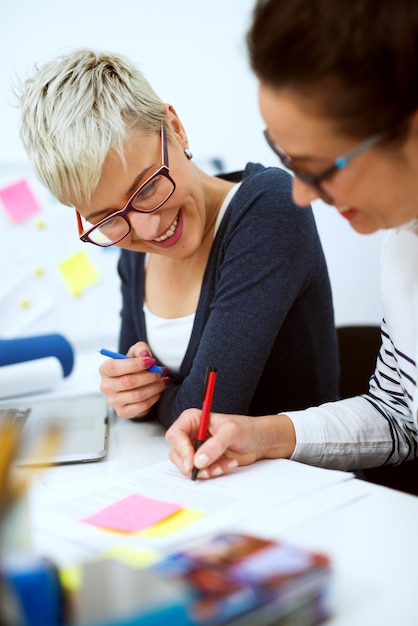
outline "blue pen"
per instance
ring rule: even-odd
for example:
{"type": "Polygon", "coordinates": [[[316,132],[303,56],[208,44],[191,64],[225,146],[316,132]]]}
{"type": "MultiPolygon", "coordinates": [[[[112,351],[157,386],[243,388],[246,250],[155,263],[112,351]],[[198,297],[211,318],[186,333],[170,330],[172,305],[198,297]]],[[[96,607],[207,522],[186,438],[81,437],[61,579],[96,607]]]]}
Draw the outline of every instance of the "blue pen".
{"type": "MultiPolygon", "coordinates": [[[[118,359],[125,359],[132,358],[128,356],[120,353],[114,352],[106,349],[102,349],[98,352],[103,355],[111,358],[118,359]]],[[[160,367],[153,365],[146,369],[149,371],[158,373],[163,374],[166,372],[160,367]]]]}

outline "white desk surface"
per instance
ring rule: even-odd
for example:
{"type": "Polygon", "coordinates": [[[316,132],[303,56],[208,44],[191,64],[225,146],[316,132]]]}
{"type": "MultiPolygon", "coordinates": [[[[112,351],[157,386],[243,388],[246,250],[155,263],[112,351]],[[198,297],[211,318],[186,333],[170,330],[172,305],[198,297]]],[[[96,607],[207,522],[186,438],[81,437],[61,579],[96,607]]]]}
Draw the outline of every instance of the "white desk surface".
{"type": "MultiPolygon", "coordinates": [[[[327,504],[318,504],[319,495],[315,494],[292,504],[293,512],[286,524],[286,511],[274,510],[274,490],[279,488],[272,477],[271,519],[266,519],[265,514],[258,519],[257,513],[243,524],[243,529],[286,541],[328,554],[332,558],[334,573],[334,616],[326,623],[332,626],[418,626],[418,498],[355,479],[333,485],[328,488],[327,504]],[[302,514],[299,523],[294,523],[298,506],[302,514]]],[[[165,440],[163,428],[156,422],[135,423],[117,418],[112,424],[108,457],[100,462],[50,468],[41,477],[45,486],[52,489],[66,482],[113,475],[147,466],[167,459],[169,446],[165,440]]]]}

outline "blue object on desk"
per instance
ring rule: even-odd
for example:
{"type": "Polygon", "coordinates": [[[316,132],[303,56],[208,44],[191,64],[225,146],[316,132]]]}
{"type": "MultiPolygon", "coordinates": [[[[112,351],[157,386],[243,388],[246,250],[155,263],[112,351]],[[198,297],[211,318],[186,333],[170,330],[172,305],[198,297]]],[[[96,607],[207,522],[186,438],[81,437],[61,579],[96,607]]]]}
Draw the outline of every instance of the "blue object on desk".
{"type": "Polygon", "coordinates": [[[65,623],[66,607],[57,569],[46,560],[37,558],[30,555],[13,555],[5,558],[1,566],[0,574],[6,586],[6,592],[12,594],[14,603],[19,611],[19,626],[60,626],[65,623]]]}
{"type": "Polygon", "coordinates": [[[166,626],[170,624],[174,626],[197,626],[197,622],[191,620],[187,613],[185,607],[180,604],[176,605],[174,604],[169,606],[163,606],[150,611],[146,613],[140,613],[137,615],[129,615],[115,620],[110,618],[103,621],[94,622],[80,623],[80,626],[166,626]]]}
{"type": "Polygon", "coordinates": [[[63,372],[63,376],[66,377],[71,373],[74,365],[74,354],[73,349],[69,341],[62,334],[47,334],[43,335],[8,339],[0,339],[0,366],[9,365],[25,362],[48,357],[56,357],[60,362],[63,372]]]}

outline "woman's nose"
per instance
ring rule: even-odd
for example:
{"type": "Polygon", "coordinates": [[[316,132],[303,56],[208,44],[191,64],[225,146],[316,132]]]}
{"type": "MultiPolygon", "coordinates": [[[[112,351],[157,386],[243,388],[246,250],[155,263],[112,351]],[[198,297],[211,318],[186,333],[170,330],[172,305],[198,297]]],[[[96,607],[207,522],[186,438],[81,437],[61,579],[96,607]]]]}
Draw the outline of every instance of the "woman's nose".
{"type": "Polygon", "coordinates": [[[292,186],[292,196],[294,203],[302,207],[308,205],[312,202],[320,197],[319,192],[313,187],[300,180],[298,177],[294,176],[292,186]]]}
{"type": "Polygon", "coordinates": [[[128,217],[132,229],[139,238],[150,240],[158,235],[160,227],[160,216],[158,212],[148,213],[142,213],[131,210],[128,217]]]}

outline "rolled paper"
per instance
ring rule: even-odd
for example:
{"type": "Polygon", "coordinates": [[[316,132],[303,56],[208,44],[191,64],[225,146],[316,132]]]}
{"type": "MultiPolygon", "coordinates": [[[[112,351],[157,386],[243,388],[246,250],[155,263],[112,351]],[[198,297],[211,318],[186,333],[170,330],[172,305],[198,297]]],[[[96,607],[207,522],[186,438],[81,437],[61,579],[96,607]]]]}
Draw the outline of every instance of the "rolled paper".
{"type": "Polygon", "coordinates": [[[29,337],[22,337],[10,339],[0,339],[0,366],[5,366],[52,357],[56,358],[60,363],[62,370],[62,376],[67,377],[71,372],[74,365],[74,352],[70,343],[63,335],[55,333],[29,337]]]}
{"type": "Polygon", "coordinates": [[[24,395],[49,391],[58,385],[63,379],[63,371],[59,361],[54,357],[46,357],[0,367],[0,398],[4,399],[24,395]]]}

